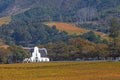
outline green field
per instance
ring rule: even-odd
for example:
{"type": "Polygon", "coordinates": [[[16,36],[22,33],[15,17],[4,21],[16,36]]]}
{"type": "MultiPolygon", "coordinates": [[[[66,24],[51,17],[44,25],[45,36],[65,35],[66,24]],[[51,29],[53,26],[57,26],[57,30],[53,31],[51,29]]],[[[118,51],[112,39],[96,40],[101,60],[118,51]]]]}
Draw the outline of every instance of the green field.
{"type": "Polygon", "coordinates": [[[37,63],[21,64],[1,64],[0,67],[0,80],[120,80],[120,62],[52,62],[48,63],[37,63]]]}

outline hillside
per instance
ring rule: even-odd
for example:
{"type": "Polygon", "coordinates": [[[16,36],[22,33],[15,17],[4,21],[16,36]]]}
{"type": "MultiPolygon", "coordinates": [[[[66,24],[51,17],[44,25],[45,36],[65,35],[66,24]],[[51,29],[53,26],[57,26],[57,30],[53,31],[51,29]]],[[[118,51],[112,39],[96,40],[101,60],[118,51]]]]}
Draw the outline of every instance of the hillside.
{"type": "MultiPolygon", "coordinates": [[[[87,32],[90,30],[94,31],[95,33],[104,37],[105,35],[104,33],[109,33],[108,32],[108,25],[107,23],[111,16],[116,16],[119,18],[120,5],[119,7],[120,1],[118,0],[73,0],[48,0],[1,0],[0,9],[0,16],[6,16],[10,15],[11,16],[11,20],[10,17],[8,20],[9,24],[7,23],[7,25],[3,25],[0,30],[0,37],[5,43],[10,44],[24,45],[25,43],[31,45],[41,44],[45,44],[51,42],[56,42],[60,40],[68,42],[66,41],[71,38],[74,38],[69,35],[70,34],[80,34],[86,32],[87,32]],[[48,27],[54,26],[52,25],[56,25],[57,29],[55,30],[50,28],[50,30],[47,29],[49,29],[48,27]],[[61,39],[56,39],[52,36],[58,37],[61,39]],[[82,25],[82,23],[87,24],[87,26],[82,25]],[[57,30],[67,31],[65,32],[61,32],[57,30]],[[47,22],[48,24],[47,25],[43,24],[43,23],[47,22]],[[96,22],[94,26],[90,25],[96,22]],[[50,22],[59,22],[57,23],[49,23],[50,22]],[[75,27],[77,26],[81,27],[83,27],[81,28],[75,27]],[[87,27],[87,31],[86,29],[82,29],[87,27]],[[72,24],[73,23],[76,23],[76,25],[72,24]],[[71,24],[65,24],[67,23],[71,23],[71,24]],[[91,22],[89,25],[88,22],[91,22]],[[66,33],[66,32],[70,33],[69,34],[66,33]],[[103,33],[100,32],[105,32],[103,33]]],[[[1,25],[7,22],[3,18],[2,17],[1,25]]],[[[73,36],[76,37],[76,35],[73,36]]]]}
{"type": "Polygon", "coordinates": [[[0,0],[1,4],[0,5],[0,16],[4,16],[13,15],[26,12],[26,11],[30,12],[29,11],[33,10],[35,11],[41,9],[41,12],[43,9],[43,13],[45,12],[47,13],[41,15],[45,15],[47,17],[47,21],[49,16],[49,20],[54,20],[68,22],[77,22],[75,21],[81,22],[99,20],[108,18],[110,16],[119,16],[118,14],[120,11],[120,5],[119,7],[120,1],[118,0],[73,0],[58,0],[60,1],[54,0],[0,0]]]}
{"type": "Polygon", "coordinates": [[[58,30],[53,28],[53,29],[48,27],[48,26],[41,23],[32,23],[28,21],[26,24],[24,21],[16,21],[18,22],[13,22],[7,25],[2,25],[4,26],[0,27],[0,35],[1,33],[0,37],[5,43],[11,45],[16,44],[14,45],[30,46],[35,46],[41,44],[53,43],[55,42],[62,41],[66,42],[68,39],[72,38],[72,36],[67,34],[66,32],[61,31],[61,32],[58,30]]]}
{"type": "Polygon", "coordinates": [[[113,58],[120,56],[119,42],[119,35],[120,5],[120,0],[0,0],[0,34],[1,46],[6,48],[8,49],[0,48],[0,62],[7,63],[7,61],[10,57],[13,62],[22,62],[23,58],[27,56],[26,51],[20,49],[23,49],[14,46],[20,46],[29,47],[38,46],[47,47],[48,50],[50,54],[49,55],[52,60],[57,60],[55,61],[64,60],[81,60],[92,59],[97,60],[102,59],[100,60],[108,59],[108,57],[115,57],[113,58]],[[112,19],[113,17],[118,19],[118,20],[113,19],[113,22],[112,19]],[[113,39],[109,38],[108,33],[113,39]],[[107,39],[111,39],[111,43],[109,40],[107,39]],[[7,55],[10,53],[12,55],[7,55]],[[114,26],[116,27],[118,28],[114,28],[114,26]],[[112,47],[116,46],[116,48],[112,47]],[[8,48],[6,47],[11,46],[8,48]]]}
{"type": "Polygon", "coordinates": [[[30,47],[37,46],[47,47],[49,54],[48,56],[53,60],[55,61],[70,60],[90,60],[91,58],[95,60],[102,60],[106,59],[107,60],[111,57],[116,57],[120,56],[119,37],[119,33],[120,7],[120,0],[0,0],[0,41],[1,39],[0,48],[0,62],[3,63],[9,63],[8,61],[9,59],[15,63],[17,62],[21,62],[24,58],[29,56],[26,51],[19,47],[18,46],[30,47]],[[113,28],[115,24],[116,28],[113,28]],[[109,40],[107,39],[111,39],[111,43],[109,40]],[[108,35],[113,38],[108,37],[108,35]],[[3,47],[5,48],[7,49],[3,49],[3,47]],[[119,19],[114,19],[117,18],[119,19]]]}
{"type": "Polygon", "coordinates": [[[69,33],[70,34],[80,34],[88,32],[90,30],[88,30],[81,28],[76,27],[76,26],[77,25],[68,23],[64,23],[52,22],[54,23],[51,22],[49,23],[44,23],[47,25],[51,27],[55,25],[58,30],[65,31],[69,33]]]}
{"type": "MultiPolygon", "coordinates": [[[[57,26],[55,27],[59,30],[68,32],[70,34],[77,34],[78,35],[89,32],[90,30],[85,29],[83,28],[79,28],[74,24],[69,23],[65,23],[59,22],[61,23],[57,22],[52,22],[48,23],[44,23],[50,27],[57,26]]],[[[97,34],[95,35],[99,35],[103,37],[107,35],[106,34],[101,32],[93,31],[97,34]]]]}
{"type": "Polygon", "coordinates": [[[66,16],[64,15],[69,13],[64,13],[65,12],[70,12],[70,13],[69,14],[68,16],[73,15],[74,19],[76,17],[75,15],[79,15],[78,17],[84,14],[84,15],[83,18],[86,18],[90,20],[90,18],[96,17],[96,15],[100,13],[101,13],[100,15],[101,17],[105,17],[111,15],[116,15],[116,12],[119,12],[120,5],[119,7],[120,1],[118,0],[84,0],[86,1],[82,0],[58,0],[60,1],[52,0],[0,0],[1,1],[0,8],[0,12],[4,13],[5,14],[7,13],[9,15],[15,14],[21,12],[23,9],[23,13],[26,8],[26,11],[29,7],[29,9],[37,7],[46,9],[49,8],[50,8],[50,11],[53,10],[53,12],[57,10],[57,11],[60,15],[65,17],[66,16]],[[87,15],[88,15],[89,12],[91,14],[88,16],[84,16],[87,15]],[[84,12],[85,10],[86,12],[86,13],[85,15],[84,12]],[[76,12],[72,12],[71,11],[75,10],[74,11],[76,12]],[[83,12],[80,14],[79,13],[79,12],[83,12]],[[97,13],[96,12],[97,10],[97,13]]]}
{"type": "Polygon", "coordinates": [[[54,0],[0,0],[1,1],[0,8],[0,17],[4,16],[8,16],[8,15],[12,16],[12,15],[16,15],[15,17],[13,16],[13,21],[14,20],[18,19],[21,20],[29,20],[33,22],[34,21],[38,21],[42,22],[51,21],[68,22],[76,22],[81,24],[82,22],[86,23],[90,21],[95,21],[100,22],[101,20],[100,27],[97,27],[97,30],[105,32],[108,32],[103,29],[106,26],[102,24],[106,24],[106,20],[110,18],[111,16],[115,16],[119,17],[120,9],[120,5],[119,7],[120,1],[118,0],[73,0],[58,0],[60,1],[54,0]]]}
{"type": "Polygon", "coordinates": [[[34,1],[32,0],[0,0],[1,4],[0,2],[0,17],[7,16],[15,15],[16,14],[21,13],[28,10],[28,9],[32,8],[32,7],[34,3],[34,1]]]}
{"type": "MultiPolygon", "coordinates": [[[[118,0],[85,0],[58,0],[60,1],[54,0],[36,0],[38,1],[29,0],[31,1],[25,0],[24,3],[21,1],[18,2],[20,3],[19,5],[18,3],[19,8],[16,8],[15,11],[17,10],[19,12],[14,12],[14,10],[9,10],[12,11],[13,11],[15,16],[12,17],[12,21],[14,21],[19,20],[19,21],[23,20],[24,22],[28,21],[36,23],[39,22],[52,22],[50,21],[57,22],[67,22],[67,23],[71,22],[76,22],[78,26],[79,24],[81,28],[82,27],[85,26],[80,23],[83,23],[88,25],[84,28],[95,30],[106,33],[108,33],[108,25],[107,23],[112,16],[117,16],[119,19],[120,8],[119,3],[120,5],[120,1],[118,0]],[[98,25],[90,24],[87,23],[89,22],[94,23],[92,22],[97,22],[98,25]],[[22,5],[21,7],[20,4],[22,5]],[[31,7],[30,5],[31,3],[31,7]],[[23,7],[25,8],[22,8],[23,7]]],[[[17,0],[14,0],[17,2],[19,1],[17,0]]],[[[14,4],[13,4],[14,6],[16,5],[14,4]]]]}

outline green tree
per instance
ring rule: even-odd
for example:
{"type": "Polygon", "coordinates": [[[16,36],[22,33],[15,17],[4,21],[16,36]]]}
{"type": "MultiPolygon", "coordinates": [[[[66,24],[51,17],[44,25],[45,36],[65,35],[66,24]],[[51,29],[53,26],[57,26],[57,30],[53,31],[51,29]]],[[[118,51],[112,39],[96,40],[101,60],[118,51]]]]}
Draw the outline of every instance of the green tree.
{"type": "Polygon", "coordinates": [[[100,35],[97,35],[92,31],[85,33],[80,36],[81,38],[86,39],[92,42],[97,43],[106,43],[107,45],[107,40],[103,39],[102,39],[100,35]]]}
{"type": "Polygon", "coordinates": [[[12,54],[12,60],[14,63],[18,62],[22,62],[24,58],[29,57],[29,56],[28,52],[21,47],[17,46],[11,46],[10,45],[9,50],[11,50],[12,54]]]}

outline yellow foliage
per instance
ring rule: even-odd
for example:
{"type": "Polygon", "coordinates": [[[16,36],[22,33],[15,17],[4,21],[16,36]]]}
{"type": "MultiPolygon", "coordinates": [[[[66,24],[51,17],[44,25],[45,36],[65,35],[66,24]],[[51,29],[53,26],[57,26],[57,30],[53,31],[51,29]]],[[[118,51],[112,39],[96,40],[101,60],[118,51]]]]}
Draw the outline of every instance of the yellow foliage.
{"type": "Polygon", "coordinates": [[[47,25],[51,27],[54,25],[55,25],[58,30],[65,31],[69,33],[70,34],[80,34],[88,32],[90,30],[88,30],[81,28],[76,27],[76,25],[75,24],[65,23],[56,22],[53,22],[49,23],[44,23],[47,25]]]}
{"type": "Polygon", "coordinates": [[[11,17],[9,16],[5,17],[0,18],[0,26],[2,26],[4,24],[9,24],[10,20],[11,22],[11,17]]]}
{"type": "MultiPolygon", "coordinates": [[[[89,32],[91,30],[83,29],[83,28],[78,28],[75,24],[72,24],[72,23],[62,23],[62,22],[47,22],[43,24],[45,24],[48,25],[49,27],[52,27],[54,24],[58,30],[65,31],[68,32],[69,34],[76,34],[78,35],[89,32]]],[[[99,35],[105,39],[107,35],[105,33],[102,33],[102,32],[92,31],[98,35],[99,35]],[[104,37],[105,37],[105,38],[104,37]]]]}

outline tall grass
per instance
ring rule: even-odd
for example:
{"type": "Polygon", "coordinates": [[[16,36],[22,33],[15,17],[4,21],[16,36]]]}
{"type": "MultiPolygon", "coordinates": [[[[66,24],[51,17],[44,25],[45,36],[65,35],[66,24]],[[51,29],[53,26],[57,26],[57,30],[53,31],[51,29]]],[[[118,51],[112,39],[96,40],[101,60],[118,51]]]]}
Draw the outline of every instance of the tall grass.
{"type": "Polygon", "coordinates": [[[55,62],[51,63],[52,62],[48,63],[37,63],[21,64],[4,64],[0,65],[0,80],[120,80],[120,62],[55,62]]]}

